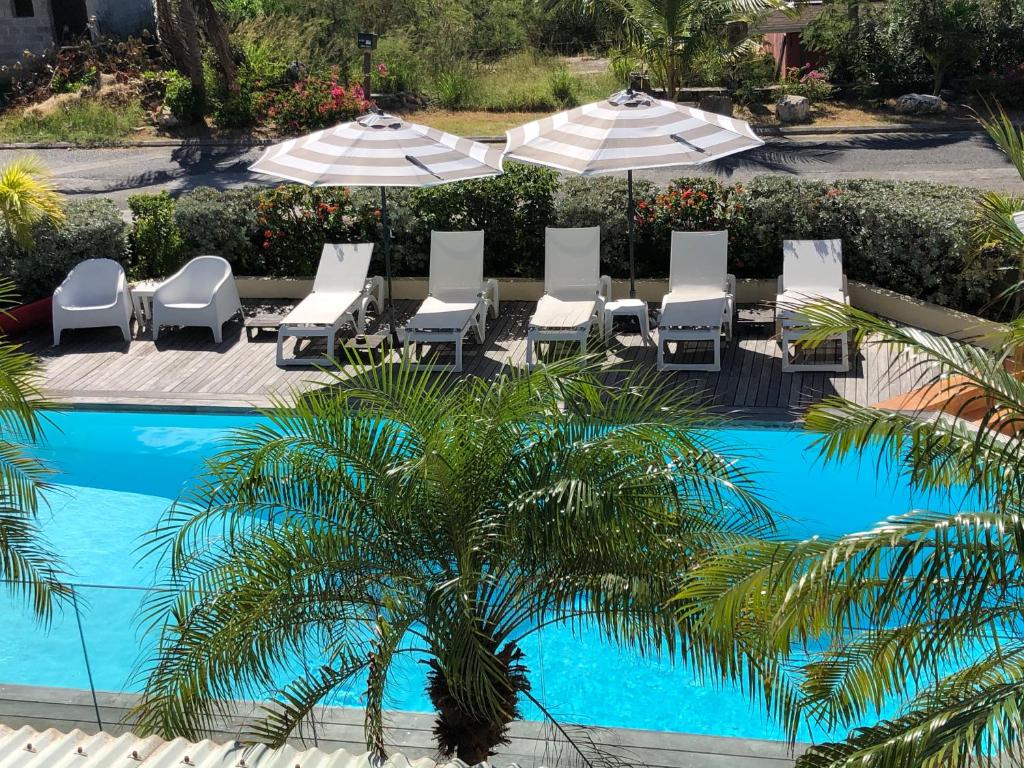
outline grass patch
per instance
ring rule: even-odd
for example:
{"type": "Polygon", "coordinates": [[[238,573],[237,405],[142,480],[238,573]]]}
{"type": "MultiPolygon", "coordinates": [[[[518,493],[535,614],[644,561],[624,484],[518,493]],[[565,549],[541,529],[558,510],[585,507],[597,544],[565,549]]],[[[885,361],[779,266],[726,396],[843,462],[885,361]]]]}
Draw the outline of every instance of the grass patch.
{"type": "Polygon", "coordinates": [[[51,114],[41,117],[21,113],[0,117],[0,142],[29,142],[64,141],[79,144],[111,144],[132,135],[136,127],[141,124],[143,117],[141,105],[136,102],[123,106],[114,107],[83,99],[69,103],[51,114]]]}
{"type": "Polygon", "coordinates": [[[497,112],[550,112],[603,98],[624,87],[611,72],[580,74],[569,71],[561,58],[527,51],[492,62],[448,70],[434,81],[435,93],[440,105],[448,109],[460,109],[497,112]]]}
{"type": "Polygon", "coordinates": [[[545,116],[550,112],[513,112],[503,113],[473,110],[461,110],[457,111],[436,109],[416,111],[408,116],[409,120],[461,136],[501,136],[508,129],[545,116]]]}

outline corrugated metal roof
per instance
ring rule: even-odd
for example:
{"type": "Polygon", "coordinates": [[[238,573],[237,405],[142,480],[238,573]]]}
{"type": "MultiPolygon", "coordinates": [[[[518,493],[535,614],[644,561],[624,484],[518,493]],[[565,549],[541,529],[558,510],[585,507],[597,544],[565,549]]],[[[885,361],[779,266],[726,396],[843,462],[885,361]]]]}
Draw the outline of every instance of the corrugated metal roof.
{"type": "MultiPolygon", "coordinates": [[[[140,737],[130,733],[118,736],[103,732],[92,735],[76,730],[66,734],[56,729],[50,729],[40,732],[26,726],[18,729],[0,725],[0,768],[340,768],[435,768],[436,763],[424,757],[411,762],[401,755],[392,755],[383,766],[371,762],[369,753],[358,755],[342,750],[329,753],[317,749],[301,750],[288,746],[272,749],[263,745],[221,744],[210,741],[195,743],[182,739],[166,741],[157,737],[140,737]]],[[[451,768],[465,765],[458,761],[453,761],[451,768]]]]}

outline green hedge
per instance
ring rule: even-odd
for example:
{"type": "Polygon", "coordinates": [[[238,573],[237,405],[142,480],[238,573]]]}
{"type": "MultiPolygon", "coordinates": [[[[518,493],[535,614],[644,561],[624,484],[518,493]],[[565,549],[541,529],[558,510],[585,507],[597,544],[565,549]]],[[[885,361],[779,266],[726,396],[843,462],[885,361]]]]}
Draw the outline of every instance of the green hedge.
{"type": "MultiPolygon", "coordinates": [[[[670,230],[727,227],[730,231],[730,270],[741,277],[772,278],[780,273],[783,238],[842,238],[848,277],[953,308],[998,316],[989,303],[1010,283],[1009,256],[998,251],[972,256],[969,235],[973,190],[925,183],[854,180],[829,183],[764,176],[744,185],[724,185],[712,178],[680,179],[663,189],[638,181],[637,267],[640,277],[664,277],[668,271],[670,230]]],[[[213,252],[225,256],[239,275],[311,276],[324,241],[380,241],[380,199],[378,190],[310,189],[285,185],[273,189],[194,190],[174,200],[165,195],[139,195],[130,200],[135,216],[128,253],[126,228],[112,202],[97,200],[71,203],[67,223],[59,230],[41,226],[36,250],[27,257],[0,239],[0,262],[15,278],[25,299],[47,295],[76,261],[93,256],[123,257],[133,278],[164,276],[195,255],[213,252]]],[[[624,179],[563,179],[544,169],[511,163],[503,176],[426,189],[389,191],[395,275],[418,276],[427,274],[430,230],[486,230],[485,273],[494,276],[542,277],[543,271],[544,226],[602,226],[602,269],[619,278],[628,275],[624,179]]],[[[383,270],[379,248],[372,269],[383,270]]]]}
{"type": "Polygon", "coordinates": [[[26,303],[50,295],[77,263],[90,258],[109,258],[126,263],[128,255],[128,227],[116,205],[110,200],[93,198],[68,203],[65,209],[66,219],[58,228],[48,222],[42,222],[34,228],[35,247],[28,252],[24,252],[5,235],[0,236],[0,266],[2,273],[13,278],[19,298],[26,303]]]}

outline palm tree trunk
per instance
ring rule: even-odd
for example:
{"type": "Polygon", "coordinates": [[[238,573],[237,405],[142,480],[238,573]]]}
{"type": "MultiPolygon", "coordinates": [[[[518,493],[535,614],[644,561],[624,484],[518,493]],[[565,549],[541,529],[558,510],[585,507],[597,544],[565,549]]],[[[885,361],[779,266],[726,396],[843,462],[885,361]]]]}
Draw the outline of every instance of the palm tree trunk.
{"type": "Polygon", "coordinates": [[[197,19],[193,0],[178,0],[178,17],[184,48],[183,52],[185,57],[184,66],[191,81],[193,96],[197,105],[205,106],[206,102],[201,52],[197,19]]]}
{"type": "Polygon", "coordinates": [[[526,676],[527,669],[521,662],[524,653],[514,645],[507,645],[494,655],[496,666],[502,670],[500,680],[490,682],[495,686],[495,699],[488,713],[471,711],[463,703],[475,697],[454,691],[442,665],[434,658],[429,663],[428,694],[438,713],[435,721],[434,734],[440,754],[447,758],[456,757],[471,766],[488,761],[498,746],[509,743],[507,732],[510,724],[521,717],[518,707],[519,694],[531,688],[526,676]]]}

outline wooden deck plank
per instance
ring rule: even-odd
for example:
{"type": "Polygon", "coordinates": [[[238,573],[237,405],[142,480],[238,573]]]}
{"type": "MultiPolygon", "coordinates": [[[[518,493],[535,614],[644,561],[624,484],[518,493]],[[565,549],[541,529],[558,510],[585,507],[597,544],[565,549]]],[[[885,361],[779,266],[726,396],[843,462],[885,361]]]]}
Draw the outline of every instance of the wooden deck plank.
{"type": "MultiPolygon", "coordinates": [[[[94,403],[172,404],[207,403],[245,406],[266,405],[272,396],[319,387],[328,381],[330,376],[312,367],[277,368],[275,361],[276,345],[272,334],[249,340],[238,323],[226,328],[224,341],[217,346],[206,329],[167,330],[155,345],[146,333],[125,346],[116,331],[101,330],[69,332],[60,346],[52,349],[48,332],[44,330],[24,339],[27,350],[40,355],[46,392],[94,403]]],[[[782,374],[781,354],[771,325],[765,322],[759,307],[741,311],[733,342],[723,342],[721,372],[675,372],[663,374],[677,387],[690,389],[720,410],[750,414],[798,412],[826,393],[840,393],[867,405],[911,389],[916,379],[908,358],[877,344],[864,343],[849,374],[806,373],[782,374]]],[[[489,320],[485,343],[467,342],[464,351],[464,376],[494,377],[507,367],[525,365],[527,323],[535,305],[529,302],[503,302],[501,317],[489,320]]],[[[605,349],[616,373],[609,373],[609,382],[617,381],[622,369],[632,366],[654,367],[657,350],[643,341],[636,328],[620,323],[606,345],[594,344],[592,350],[605,349]]],[[[415,309],[416,302],[398,301],[395,314],[399,323],[415,309]]],[[[686,359],[697,359],[707,351],[694,345],[677,352],[686,359]]]]}

